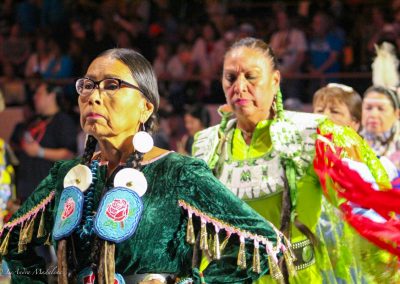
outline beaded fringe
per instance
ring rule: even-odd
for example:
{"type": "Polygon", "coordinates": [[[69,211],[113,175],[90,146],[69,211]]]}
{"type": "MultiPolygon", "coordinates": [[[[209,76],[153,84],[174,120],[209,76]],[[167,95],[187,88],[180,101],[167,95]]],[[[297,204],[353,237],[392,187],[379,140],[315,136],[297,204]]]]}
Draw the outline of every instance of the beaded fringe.
{"type": "Polygon", "coordinates": [[[254,244],[254,248],[252,256],[252,270],[256,273],[262,273],[260,249],[260,244],[265,245],[269,266],[271,276],[279,282],[283,283],[284,279],[278,263],[278,255],[282,254],[287,265],[290,275],[295,275],[295,269],[293,264],[295,257],[290,243],[281,232],[275,229],[276,237],[276,246],[274,247],[268,239],[262,236],[251,233],[229,225],[217,219],[211,217],[188,204],[184,201],[180,200],[179,205],[188,212],[188,220],[186,234],[186,241],[190,244],[194,244],[196,239],[193,224],[193,214],[200,219],[200,248],[206,256],[212,259],[220,259],[224,249],[232,235],[238,235],[240,242],[237,260],[237,264],[238,268],[243,269],[247,268],[246,240],[252,240],[254,244]],[[226,231],[226,236],[221,244],[219,238],[220,230],[226,231]],[[215,233],[207,232],[207,225],[213,225],[215,233]]]}

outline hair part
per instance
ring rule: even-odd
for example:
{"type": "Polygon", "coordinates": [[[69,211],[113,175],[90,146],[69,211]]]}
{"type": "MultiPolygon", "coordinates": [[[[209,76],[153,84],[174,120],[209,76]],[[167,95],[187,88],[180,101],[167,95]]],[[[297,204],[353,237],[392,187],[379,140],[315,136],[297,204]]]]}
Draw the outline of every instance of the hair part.
{"type": "Polygon", "coordinates": [[[234,42],[232,45],[228,50],[225,55],[225,57],[234,50],[238,48],[246,47],[252,49],[258,50],[259,51],[263,54],[270,60],[271,64],[273,70],[278,70],[278,61],[271,47],[265,42],[263,40],[251,37],[247,37],[234,42]]]}

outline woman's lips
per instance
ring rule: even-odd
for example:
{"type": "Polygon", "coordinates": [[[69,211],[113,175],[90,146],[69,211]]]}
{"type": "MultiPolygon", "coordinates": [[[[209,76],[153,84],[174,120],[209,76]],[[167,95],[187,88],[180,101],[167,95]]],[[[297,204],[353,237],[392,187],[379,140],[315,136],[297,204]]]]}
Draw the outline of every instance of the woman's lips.
{"type": "Polygon", "coordinates": [[[241,106],[246,105],[249,101],[250,100],[242,99],[238,99],[234,101],[235,104],[241,106]]]}
{"type": "Polygon", "coordinates": [[[91,112],[87,114],[86,117],[87,120],[96,120],[101,118],[105,119],[103,118],[105,117],[100,114],[92,112],[91,112]]]}

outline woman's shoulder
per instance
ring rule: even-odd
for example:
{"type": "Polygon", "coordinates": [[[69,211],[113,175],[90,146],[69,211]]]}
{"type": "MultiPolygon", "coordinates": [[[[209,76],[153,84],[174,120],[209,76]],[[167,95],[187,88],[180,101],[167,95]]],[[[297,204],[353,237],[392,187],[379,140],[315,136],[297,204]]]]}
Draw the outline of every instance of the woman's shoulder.
{"type": "Polygon", "coordinates": [[[202,168],[208,170],[207,164],[202,160],[192,157],[187,156],[171,151],[166,151],[162,154],[150,160],[143,160],[142,165],[148,168],[156,171],[160,171],[164,173],[168,172],[177,174],[185,172],[195,171],[202,168]]]}
{"type": "Polygon", "coordinates": [[[79,157],[69,160],[62,160],[55,162],[54,166],[52,167],[50,171],[50,175],[57,179],[61,178],[63,179],[64,177],[71,168],[77,165],[81,162],[81,158],[79,157]]]}
{"type": "Polygon", "coordinates": [[[157,165],[161,165],[164,167],[170,167],[176,169],[182,168],[184,166],[191,166],[193,167],[201,165],[201,166],[206,165],[203,161],[193,157],[187,156],[171,151],[163,150],[165,151],[160,151],[161,154],[154,157],[150,159],[145,159],[142,163],[143,166],[150,165],[156,166],[157,165]]]}

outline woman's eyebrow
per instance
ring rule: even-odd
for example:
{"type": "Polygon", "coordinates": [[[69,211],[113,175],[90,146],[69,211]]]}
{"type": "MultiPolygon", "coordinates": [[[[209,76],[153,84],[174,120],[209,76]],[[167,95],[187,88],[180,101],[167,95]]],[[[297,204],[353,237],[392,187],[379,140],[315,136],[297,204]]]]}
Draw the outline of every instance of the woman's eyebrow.
{"type": "MultiPolygon", "coordinates": [[[[103,73],[101,81],[103,79],[112,78],[121,79],[121,76],[120,76],[116,74],[104,74],[103,73]]],[[[83,77],[96,81],[99,78],[95,75],[87,74],[83,77]]]]}

